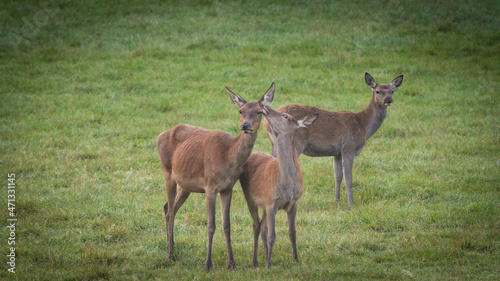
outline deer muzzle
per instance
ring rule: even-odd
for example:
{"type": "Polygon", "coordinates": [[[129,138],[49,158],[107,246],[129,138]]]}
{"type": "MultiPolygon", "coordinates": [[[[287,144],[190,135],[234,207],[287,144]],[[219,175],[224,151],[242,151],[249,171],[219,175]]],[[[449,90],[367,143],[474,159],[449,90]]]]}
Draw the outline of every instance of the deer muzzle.
{"type": "Polygon", "coordinates": [[[393,99],[390,97],[388,97],[384,99],[384,103],[386,106],[390,106],[393,102],[393,99]]]}
{"type": "Polygon", "coordinates": [[[246,133],[250,133],[252,132],[250,123],[248,122],[244,122],[241,126],[241,130],[246,133]]]}

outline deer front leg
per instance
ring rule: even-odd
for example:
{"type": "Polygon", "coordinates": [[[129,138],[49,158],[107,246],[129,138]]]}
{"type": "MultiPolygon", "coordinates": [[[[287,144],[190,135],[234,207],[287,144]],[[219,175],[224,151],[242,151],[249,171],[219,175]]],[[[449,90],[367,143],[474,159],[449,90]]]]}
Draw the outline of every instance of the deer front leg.
{"type": "Polygon", "coordinates": [[[335,182],[335,201],[339,202],[340,200],[340,188],[343,176],[342,157],[341,155],[337,156],[334,156],[333,158],[335,182]]]}
{"type": "Polygon", "coordinates": [[[215,231],[216,226],[215,225],[215,214],[216,198],[216,194],[207,192],[205,200],[206,200],[207,218],[207,230],[208,238],[207,255],[205,265],[206,269],[209,270],[212,266],[211,256],[213,236],[215,231]]]}
{"type": "Polygon", "coordinates": [[[344,156],[342,157],[343,161],[343,170],[345,177],[345,181],[347,192],[349,208],[353,206],[352,181],[353,179],[352,176],[352,171],[354,156],[352,157],[348,157],[344,156]]]}
{"type": "Polygon", "coordinates": [[[289,227],[289,237],[291,242],[293,257],[295,262],[298,262],[298,257],[296,243],[296,219],[297,207],[297,203],[296,203],[288,210],[287,214],[289,227]]]}
{"type": "Polygon", "coordinates": [[[223,231],[225,236],[227,252],[228,256],[228,266],[231,270],[235,268],[235,263],[231,244],[230,225],[230,207],[232,195],[232,188],[220,193],[221,201],[221,210],[223,227],[223,231]]]}
{"type": "Polygon", "coordinates": [[[275,224],[275,220],[276,212],[273,207],[266,210],[267,216],[267,223],[268,231],[267,236],[268,248],[266,258],[266,268],[270,268],[272,263],[271,263],[273,247],[275,243],[276,239],[275,224]]]}

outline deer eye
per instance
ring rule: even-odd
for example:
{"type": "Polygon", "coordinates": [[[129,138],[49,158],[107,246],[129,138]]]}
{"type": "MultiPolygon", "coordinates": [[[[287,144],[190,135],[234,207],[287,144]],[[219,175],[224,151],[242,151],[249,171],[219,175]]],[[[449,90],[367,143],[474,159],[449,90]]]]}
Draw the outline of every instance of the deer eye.
{"type": "Polygon", "coordinates": [[[239,110],[239,113],[242,114],[242,110],[239,110]]]}
{"type": "Polygon", "coordinates": [[[288,116],[285,114],[281,115],[284,117],[282,118],[288,119],[288,116]]]}
{"type": "Polygon", "coordinates": [[[395,92],[393,91],[391,91],[391,94],[395,92]]]}
{"type": "Polygon", "coordinates": [[[258,112],[259,115],[263,114],[263,112],[258,112]]]}
{"type": "Polygon", "coordinates": [[[376,94],[380,94],[380,92],[378,91],[376,91],[376,94]]]}

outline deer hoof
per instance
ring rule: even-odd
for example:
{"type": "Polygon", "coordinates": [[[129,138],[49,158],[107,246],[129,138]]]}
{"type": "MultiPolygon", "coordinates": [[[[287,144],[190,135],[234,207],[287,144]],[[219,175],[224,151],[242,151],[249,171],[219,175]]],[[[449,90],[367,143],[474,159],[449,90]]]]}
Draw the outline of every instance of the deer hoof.
{"type": "Polygon", "coordinates": [[[205,268],[207,272],[212,268],[212,262],[211,261],[207,261],[205,264],[205,268]]]}

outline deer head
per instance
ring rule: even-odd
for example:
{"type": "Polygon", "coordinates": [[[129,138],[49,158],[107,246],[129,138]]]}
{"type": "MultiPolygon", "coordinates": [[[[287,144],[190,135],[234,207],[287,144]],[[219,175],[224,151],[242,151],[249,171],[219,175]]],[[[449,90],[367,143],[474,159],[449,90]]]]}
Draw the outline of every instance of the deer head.
{"type": "Polygon", "coordinates": [[[258,102],[246,102],[243,98],[226,87],[226,91],[227,91],[233,103],[234,104],[239,107],[241,125],[240,127],[242,132],[247,133],[255,133],[260,126],[261,118],[263,112],[263,108],[269,105],[272,101],[274,96],[275,86],[274,81],[267,91],[261,98],[258,102]]]}
{"type": "Polygon", "coordinates": [[[304,117],[303,119],[299,120],[294,119],[290,114],[282,113],[274,110],[268,106],[263,107],[263,112],[267,119],[271,128],[276,135],[283,135],[292,134],[296,132],[299,128],[303,127],[307,127],[313,124],[319,114],[311,114],[304,117]]]}
{"type": "Polygon", "coordinates": [[[392,96],[395,89],[401,85],[403,80],[403,74],[397,77],[389,84],[380,84],[376,83],[374,79],[370,74],[366,72],[365,75],[365,81],[368,86],[372,88],[373,96],[375,103],[383,107],[390,106],[393,102],[392,96]]]}

